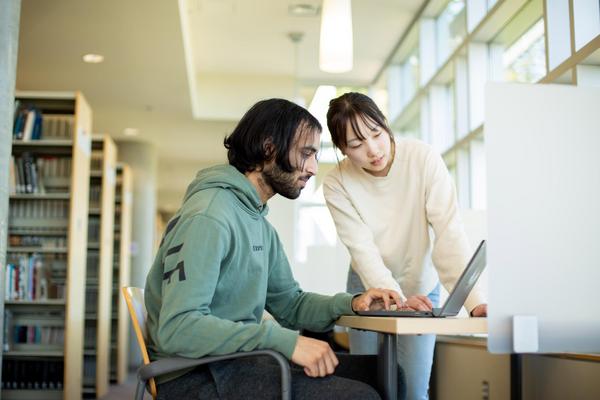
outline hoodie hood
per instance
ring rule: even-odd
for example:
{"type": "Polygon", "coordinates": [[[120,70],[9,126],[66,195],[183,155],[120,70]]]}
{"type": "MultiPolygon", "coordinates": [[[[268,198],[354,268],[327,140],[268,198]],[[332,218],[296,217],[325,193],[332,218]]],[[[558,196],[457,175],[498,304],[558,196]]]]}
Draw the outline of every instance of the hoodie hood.
{"type": "Polygon", "coordinates": [[[218,165],[206,169],[200,170],[188,187],[184,199],[184,203],[188,201],[193,195],[200,191],[210,189],[222,189],[231,191],[237,198],[248,212],[252,214],[258,214],[264,216],[268,213],[268,208],[266,204],[262,204],[260,198],[256,189],[248,179],[234,167],[230,165],[218,165]]]}

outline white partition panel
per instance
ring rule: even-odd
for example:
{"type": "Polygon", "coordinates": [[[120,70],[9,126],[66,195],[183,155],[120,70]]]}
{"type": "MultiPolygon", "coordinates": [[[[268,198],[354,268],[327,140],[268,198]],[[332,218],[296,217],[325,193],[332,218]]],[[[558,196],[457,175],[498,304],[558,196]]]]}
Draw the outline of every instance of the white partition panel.
{"type": "Polygon", "coordinates": [[[513,316],[534,316],[538,321],[525,326],[523,339],[526,348],[546,352],[600,352],[600,179],[600,130],[598,122],[598,105],[600,101],[600,89],[590,87],[489,83],[486,87],[485,144],[487,158],[488,266],[490,283],[489,304],[489,350],[493,352],[514,352],[513,332],[513,316]]]}

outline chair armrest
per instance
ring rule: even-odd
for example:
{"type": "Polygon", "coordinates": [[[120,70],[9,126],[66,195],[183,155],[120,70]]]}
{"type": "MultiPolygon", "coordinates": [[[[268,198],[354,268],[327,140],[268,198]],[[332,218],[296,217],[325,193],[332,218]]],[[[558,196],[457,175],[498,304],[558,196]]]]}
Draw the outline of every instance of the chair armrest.
{"type": "Polygon", "coordinates": [[[265,355],[273,357],[279,364],[281,371],[282,396],[285,400],[291,398],[291,374],[288,360],[278,352],[271,350],[254,350],[254,351],[234,353],[216,356],[211,356],[200,358],[173,357],[156,360],[139,368],[138,372],[138,376],[141,380],[146,381],[157,376],[197,366],[225,360],[265,355]]]}

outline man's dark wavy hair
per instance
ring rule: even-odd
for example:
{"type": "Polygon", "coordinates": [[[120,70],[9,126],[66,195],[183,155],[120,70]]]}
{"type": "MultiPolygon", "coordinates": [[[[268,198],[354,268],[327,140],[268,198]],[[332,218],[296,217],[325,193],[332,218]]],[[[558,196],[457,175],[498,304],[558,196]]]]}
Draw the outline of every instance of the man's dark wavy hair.
{"type": "Polygon", "coordinates": [[[321,132],[322,128],[317,119],[301,106],[284,99],[275,98],[259,101],[247,111],[231,134],[224,139],[224,145],[228,151],[228,163],[242,173],[250,172],[260,168],[274,157],[278,166],[287,172],[294,172],[294,167],[290,164],[289,155],[290,149],[298,132],[321,132]],[[270,142],[271,146],[267,146],[270,142]]]}

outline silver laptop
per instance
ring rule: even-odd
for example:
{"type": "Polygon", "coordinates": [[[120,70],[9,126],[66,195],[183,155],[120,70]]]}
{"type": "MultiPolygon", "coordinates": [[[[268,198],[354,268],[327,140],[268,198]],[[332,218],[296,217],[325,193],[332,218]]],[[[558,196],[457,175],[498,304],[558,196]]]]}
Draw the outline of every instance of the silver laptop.
{"type": "Polygon", "coordinates": [[[475,285],[486,265],[486,243],[484,239],[479,245],[467,266],[462,273],[455,286],[449,295],[444,305],[440,308],[434,308],[430,311],[392,310],[364,311],[358,311],[355,313],[362,316],[405,317],[450,317],[458,314],[466,299],[475,285]]]}

